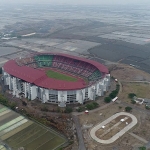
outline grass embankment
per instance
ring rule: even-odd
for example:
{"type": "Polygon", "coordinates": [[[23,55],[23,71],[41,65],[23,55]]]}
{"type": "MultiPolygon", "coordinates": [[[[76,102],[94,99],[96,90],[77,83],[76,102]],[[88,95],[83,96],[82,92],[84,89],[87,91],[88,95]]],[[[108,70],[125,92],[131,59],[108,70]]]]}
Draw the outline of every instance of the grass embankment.
{"type": "Polygon", "coordinates": [[[71,76],[67,75],[57,72],[50,70],[49,69],[46,73],[49,78],[54,78],[55,79],[69,81],[76,82],[77,80],[78,79],[71,76]]]}

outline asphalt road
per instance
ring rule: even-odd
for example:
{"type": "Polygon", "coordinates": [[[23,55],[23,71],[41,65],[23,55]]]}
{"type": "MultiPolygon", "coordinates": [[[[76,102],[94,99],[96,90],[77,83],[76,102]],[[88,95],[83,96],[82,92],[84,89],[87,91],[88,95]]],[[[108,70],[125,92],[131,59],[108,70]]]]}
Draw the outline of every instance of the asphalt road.
{"type": "Polygon", "coordinates": [[[73,115],[72,117],[75,124],[78,138],[79,144],[78,150],[86,150],[84,143],[83,136],[82,137],[82,132],[79,121],[78,116],[73,115]]]}

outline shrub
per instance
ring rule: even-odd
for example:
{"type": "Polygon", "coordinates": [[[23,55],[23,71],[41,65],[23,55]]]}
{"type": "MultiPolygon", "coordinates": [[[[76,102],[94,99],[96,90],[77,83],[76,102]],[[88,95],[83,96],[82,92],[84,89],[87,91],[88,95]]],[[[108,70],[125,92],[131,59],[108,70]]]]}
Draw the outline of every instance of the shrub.
{"type": "Polygon", "coordinates": [[[11,103],[9,107],[13,110],[17,109],[16,108],[16,103],[12,102],[14,103],[11,103]]]}
{"type": "Polygon", "coordinates": [[[135,96],[137,95],[133,93],[129,93],[128,95],[128,99],[129,98],[131,99],[135,96]]]}
{"type": "Polygon", "coordinates": [[[111,102],[111,98],[109,97],[105,97],[104,101],[107,103],[110,103],[111,102]]]}
{"type": "Polygon", "coordinates": [[[146,150],[146,147],[144,146],[140,147],[139,146],[139,150],[146,150]]]}
{"type": "Polygon", "coordinates": [[[150,106],[146,105],[145,104],[145,108],[149,110],[150,110],[150,106]]]}
{"type": "Polygon", "coordinates": [[[0,103],[6,106],[10,105],[8,104],[8,100],[2,95],[0,95],[0,103]]]}
{"type": "Polygon", "coordinates": [[[119,106],[119,109],[122,109],[122,106],[119,106]]]}
{"type": "Polygon", "coordinates": [[[90,103],[86,105],[84,106],[86,107],[80,107],[76,110],[79,112],[82,112],[86,110],[86,109],[91,110],[99,107],[99,104],[95,102],[91,102],[93,103],[90,103]]]}
{"type": "Polygon", "coordinates": [[[86,109],[84,107],[80,107],[76,110],[79,112],[82,112],[86,109]]]}
{"type": "Polygon", "coordinates": [[[94,105],[90,104],[87,104],[86,107],[89,111],[90,110],[94,109],[94,105]]]}
{"type": "Polygon", "coordinates": [[[128,107],[130,106],[126,107],[125,108],[126,113],[127,112],[131,112],[132,111],[132,107],[128,107]]]}
{"type": "Polygon", "coordinates": [[[100,96],[96,96],[95,100],[99,100],[100,98],[100,96]]]}
{"type": "Polygon", "coordinates": [[[49,111],[47,107],[45,106],[41,108],[41,112],[42,111],[48,112],[49,111]]]}
{"type": "Polygon", "coordinates": [[[135,100],[131,100],[132,105],[133,104],[136,104],[136,101],[135,100]]]}
{"type": "Polygon", "coordinates": [[[109,95],[109,97],[113,99],[114,98],[117,96],[118,92],[119,91],[116,90],[112,91],[109,95]]]}
{"type": "Polygon", "coordinates": [[[2,68],[0,66],[0,74],[2,74],[2,68]]]}
{"type": "Polygon", "coordinates": [[[116,86],[116,90],[119,91],[120,85],[118,83],[116,86]]]}
{"type": "Polygon", "coordinates": [[[27,106],[27,103],[24,101],[22,101],[22,105],[27,106]]]}
{"type": "Polygon", "coordinates": [[[70,113],[74,110],[70,107],[66,107],[65,112],[66,113],[70,113]]]}
{"type": "Polygon", "coordinates": [[[95,102],[93,102],[93,104],[95,108],[99,107],[99,104],[95,102]]]}

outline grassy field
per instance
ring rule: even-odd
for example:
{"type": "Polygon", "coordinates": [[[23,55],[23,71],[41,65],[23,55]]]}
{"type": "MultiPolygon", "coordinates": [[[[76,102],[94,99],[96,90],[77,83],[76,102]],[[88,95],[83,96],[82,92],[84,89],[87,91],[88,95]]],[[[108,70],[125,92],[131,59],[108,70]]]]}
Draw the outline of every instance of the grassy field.
{"type": "Polygon", "coordinates": [[[61,73],[50,70],[49,69],[46,73],[49,78],[54,78],[55,79],[69,81],[76,82],[77,80],[77,79],[71,76],[66,75],[61,73]]]}
{"type": "Polygon", "coordinates": [[[123,99],[128,100],[130,101],[128,97],[129,92],[130,93],[134,93],[138,96],[136,97],[145,98],[150,98],[149,90],[150,88],[150,84],[138,83],[122,83],[122,87],[123,85],[122,89],[122,93],[120,94],[120,98],[123,99]]]}
{"type": "Polygon", "coordinates": [[[1,105],[0,106],[0,112],[6,112],[8,113],[3,113],[0,117],[0,130],[1,128],[0,135],[0,139],[7,144],[13,149],[16,150],[20,147],[24,147],[25,149],[26,150],[53,150],[59,147],[66,142],[66,140],[55,132],[36,123],[32,121],[25,119],[20,115],[10,110],[9,112],[6,111],[10,109],[3,109],[6,108],[1,105]],[[26,120],[26,122],[21,122],[24,120],[26,120]],[[5,128],[8,126],[7,131],[5,128]]]}

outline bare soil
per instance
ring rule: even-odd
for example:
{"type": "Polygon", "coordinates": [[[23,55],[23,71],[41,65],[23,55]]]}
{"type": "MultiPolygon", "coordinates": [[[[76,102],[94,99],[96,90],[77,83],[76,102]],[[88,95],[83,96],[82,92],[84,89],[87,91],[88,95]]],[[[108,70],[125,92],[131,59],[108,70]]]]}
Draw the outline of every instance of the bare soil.
{"type": "Polygon", "coordinates": [[[112,76],[118,79],[118,80],[133,81],[150,81],[150,74],[147,73],[138,69],[134,68],[134,67],[123,64],[118,64],[116,65],[112,65],[108,66],[108,67],[111,72],[111,76],[112,76]]]}
{"type": "MultiPolygon", "coordinates": [[[[122,102],[128,103],[131,108],[133,104],[131,104],[131,100],[128,98],[128,94],[131,93],[135,93],[138,97],[145,98],[150,98],[149,92],[150,86],[149,84],[139,83],[130,83],[125,81],[150,81],[150,74],[144,72],[133,67],[122,64],[116,64],[114,65],[110,65],[109,68],[111,72],[111,76],[118,79],[121,83],[122,87],[121,85],[122,90],[119,94],[118,103],[114,103],[106,108],[102,110],[98,110],[97,112],[91,112],[87,115],[88,114],[83,114],[79,116],[80,122],[82,126],[91,124],[94,126],[99,123],[102,122],[114,114],[118,112],[125,111],[126,104],[124,106],[122,102]]],[[[135,127],[130,130],[114,143],[108,145],[104,145],[96,142],[91,138],[89,133],[91,128],[87,129],[83,129],[83,135],[85,143],[87,150],[110,150],[114,149],[119,150],[133,150],[134,148],[138,149],[138,147],[142,146],[146,143],[144,143],[138,139],[135,138],[129,134],[128,133],[132,132],[135,134],[148,141],[150,141],[150,117],[147,113],[139,111],[133,107],[132,114],[136,116],[138,123],[135,127]]],[[[140,105],[134,104],[135,107],[139,107],[144,110],[146,110],[145,109],[144,105],[140,105]]],[[[124,124],[120,124],[119,127],[122,128],[126,125],[124,124]]],[[[131,122],[131,118],[130,118],[126,121],[131,122]]],[[[111,122],[112,125],[115,122],[111,122]]],[[[112,132],[116,132],[118,131],[114,131],[112,132]]],[[[107,130],[107,125],[106,128],[107,130]]],[[[110,137],[111,135],[108,136],[110,137]]]]}
{"type": "Polygon", "coordinates": [[[106,124],[104,129],[100,128],[100,129],[96,131],[96,136],[99,138],[103,140],[107,140],[109,139],[119,132],[124,128],[127,126],[126,123],[126,121],[129,125],[132,121],[132,119],[128,116],[123,115],[119,116],[107,124],[106,124]],[[123,118],[127,118],[126,119],[124,122],[120,122],[121,118],[122,120],[123,118]],[[116,125],[117,124],[119,125],[116,125]]]}

